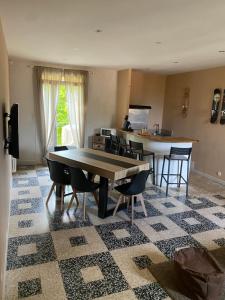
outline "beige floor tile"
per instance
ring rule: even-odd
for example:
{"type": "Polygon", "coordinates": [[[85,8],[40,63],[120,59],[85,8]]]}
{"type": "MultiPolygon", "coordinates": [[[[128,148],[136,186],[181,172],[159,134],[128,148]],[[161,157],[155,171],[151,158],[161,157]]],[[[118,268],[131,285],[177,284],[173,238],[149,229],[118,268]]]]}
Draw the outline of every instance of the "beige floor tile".
{"type": "Polygon", "coordinates": [[[107,248],[94,227],[90,225],[89,227],[85,227],[66,230],[63,230],[51,232],[56,252],[58,259],[64,259],[73,257],[77,257],[97,253],[108,251],[107,248]],[[84,236],[88,244],[71,247],[70,239],[72,237],[76,237],[78,236],[84,236]]]}
{"type": "Polygon", "coordinates": [[[27,300],[34,300],[38,299],[51,300],[51,299],[64,300],[67,298],[66,297],[58,264],[57,262],[51,262],[47,263],[23,268],[9,271],[7,271],[6,276],[6,293],[5,299],[7,300],[18,299],[18,282],[39,278],[41,279],[41,284],[42,294],[26,297],[27,300]]]}
{"type": "Polygon", "coordinates": [[[134,257],[143,256],[148,256],[150,260],[154,263],[159,263],[163,262],[167,260],[165,256],[159,250],[154,244],[149,243],[147,244],[141,245],[124,248],[111,251],[112,256],[122,272],[129,285],[133,288],[145,285],[157,281],[147,268],[143,269],[140,269],[133,260],[134,257]]]}

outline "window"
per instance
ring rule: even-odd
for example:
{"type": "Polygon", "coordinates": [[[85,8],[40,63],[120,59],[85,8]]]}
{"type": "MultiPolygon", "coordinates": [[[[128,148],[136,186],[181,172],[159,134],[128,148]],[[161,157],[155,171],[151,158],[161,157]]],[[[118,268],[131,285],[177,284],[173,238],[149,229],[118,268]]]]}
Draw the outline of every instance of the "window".
{"type": "Polygon", "coordinates": [[[68,107],[66,96],[66,92],[65,85],[61,84],[59,88],[59,96],[56,111],[56,144],[60,146],[63,145],[67,145],[71,143],[72,141],[69,142],[67,137],[69,136],[68,132],[70,132],[71,131],[69,122],[68,107]]]}

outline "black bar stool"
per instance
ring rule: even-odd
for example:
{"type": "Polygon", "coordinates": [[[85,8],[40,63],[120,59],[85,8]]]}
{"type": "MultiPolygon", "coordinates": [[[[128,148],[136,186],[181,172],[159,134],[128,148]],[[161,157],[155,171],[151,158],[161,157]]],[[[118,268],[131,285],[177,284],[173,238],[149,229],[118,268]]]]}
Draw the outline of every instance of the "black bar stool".
{"type": "Polygon", "coordinates": [[[143,143],[135,142],[130,140],[129,142],[130,148],[131,153],[137,154],[139,159],[140,160],[144,160],[144,157],[151,156],[152,158],[152,167],[150,168],[150,172],[152,175],[152,181],[154,186],[155,184],[155,153],[150,151],[144,150],[143,147],[143,143]]]}
{"type": "Polygon", "coordinates": [[[169,155],[164,155],[162,170],[161,178],[160,183],[160,188],[162,185],[162,179],[164,179],[166,183],[166,197],[168,194],[168,188],[169,184],[177,184],[178,188],[182,184],[186,184],[186,197],[188,197],[189,174],[189,167],[192,148],[185,148],[171,147],[169,155]],[[177,174],[173,174],[170,173],[170,167],[171,161],[178,161],[178,169],[179,167],[179,162],[181,161],[180,171],[179,169],[177,174]],[[187,163],[187,178],[185,179],[182,175],[182,171],[183,163],[185,160],[187,163]],[[177,176],[178,180],[177,183],[173,183],[169,181],[170,176],[177,176]],[[164,173],[165,160],[168,160],[168,168],[167,173],[164,173]],[[185,182],[181,182],[181,178],[183,181],[185,182]]]}

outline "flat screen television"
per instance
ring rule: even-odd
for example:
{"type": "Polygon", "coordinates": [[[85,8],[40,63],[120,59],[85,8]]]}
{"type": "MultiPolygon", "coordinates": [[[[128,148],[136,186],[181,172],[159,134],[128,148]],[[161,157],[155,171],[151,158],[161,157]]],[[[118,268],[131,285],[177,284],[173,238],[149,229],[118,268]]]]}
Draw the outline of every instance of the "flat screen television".
{"type": "Polygon", "coordinates": [[[8,124],[8,137],[7,141],[9,154],[18,159],[19,157],[19,141],[18,122],[18,104],[13,104],[10,111],[10,115],[7,116],[9,117],[8,124]]]}

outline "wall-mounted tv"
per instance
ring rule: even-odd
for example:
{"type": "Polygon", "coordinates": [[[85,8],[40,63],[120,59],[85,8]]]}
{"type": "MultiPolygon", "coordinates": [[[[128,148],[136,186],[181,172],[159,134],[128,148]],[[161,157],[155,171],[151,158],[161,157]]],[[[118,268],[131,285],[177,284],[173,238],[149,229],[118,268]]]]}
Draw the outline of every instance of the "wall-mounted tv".
{"type": "Polygon", "coordinates": [[[9,154],[18,159],[19,157],[19,142],[18,123],[18,104],[13,104],[10,110],[10,114],[6,114],[5,117],[9,118],[8,123],[8,136],[6,139],[5,148],[8,149],[9,154]]]}

